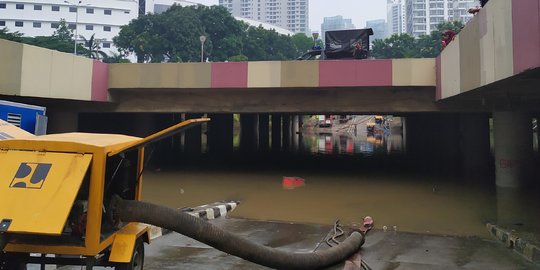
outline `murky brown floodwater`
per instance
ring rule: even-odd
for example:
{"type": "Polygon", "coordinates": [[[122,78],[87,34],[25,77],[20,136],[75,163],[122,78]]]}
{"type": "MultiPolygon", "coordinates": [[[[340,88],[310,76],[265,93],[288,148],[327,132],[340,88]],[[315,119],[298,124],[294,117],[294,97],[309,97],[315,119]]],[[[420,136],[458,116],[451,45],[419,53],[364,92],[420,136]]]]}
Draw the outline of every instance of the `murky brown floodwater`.
{"type": "MultiPolygon", "coordinates": [[[[240,205],[230,216],[252,219],[285,221],[305,223],[332,224],[338,218],[344,224],[359,223],[364,215],[374,216],[377,229],[386,226],[391,230],[395,228],[400,231],[468,236],[472,235],[487,237],[486,222],[499,220],[532,228],[540,231],[540,202],[535,196],[521,193],[498,196],[493,184],[471,185],[456,177],[444,175],[426,176],[416,172],[404,172],[387,170],[383,168],[347,169],[318,168],[314,170],[305,167],[297,168],[292,166],[265,168],[259,171],[254,170],[249,163],[245,165],[245,169],[217,169],[210,162],[197,168],[164,169],[160,172],[148,172],[144,174],[143,200],[178,208],[201,205],[222,200],[241,200],[240,205]],[[306,185],[293,189],[283,189],[282,176],[294,176],[304,178],[306,185]]],[[[401,134],[384,134],[379,138],[370,138],[363,128],[359,133],[351,130],[337,134],[322,134],[315,131],[303,133],[303,151],[314,154],[387,155],[403,152],[403,142],[401,134]]]]}
{"type": "MultiPolygon", "coordinates": [[[[171,172],[147,173],[144,177],[143,199],[149,201],[178,208],[200,205],[221,200],[240,200],[241,204],[231,215],[237,217],[265,220],[274,220],[309,223],[330,224],[339,218],[344,224],[359,223],[364,215],[374,216],[378,229],[385,225],[389,228],[396,226],[398,230],[413,232],[459,235],[474,235],[487,236],[484,221],[496,217],[495,197],[490,193],[463,186],[442,183],[442,179],[438,179],[439,184],[434,185],[432,179],[420,179],[410,176],[365,174],[359,175],[313,174],[306,172],[296,175],[306,179],[306,185],[292,190],[282,188],[282,176],[291,174],[284,172],[243,173],[222,171],[204,172],[171,172]]],[[[447,179],[450,184],[453,179],[447,179]]]]}

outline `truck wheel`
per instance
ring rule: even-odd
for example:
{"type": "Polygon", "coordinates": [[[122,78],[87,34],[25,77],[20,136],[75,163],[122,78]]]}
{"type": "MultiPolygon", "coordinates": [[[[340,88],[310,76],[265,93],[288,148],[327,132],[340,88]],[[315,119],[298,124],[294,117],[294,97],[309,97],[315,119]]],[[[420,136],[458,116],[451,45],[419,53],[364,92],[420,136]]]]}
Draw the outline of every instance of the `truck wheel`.
{"type": "Polygon", "coordinates": [[[117,266],[116,265],[115,269],[120,270],[143,270],[144,258],[144,243],[140,237],[136,242],[132,256],[131,262],[117,266]]]}

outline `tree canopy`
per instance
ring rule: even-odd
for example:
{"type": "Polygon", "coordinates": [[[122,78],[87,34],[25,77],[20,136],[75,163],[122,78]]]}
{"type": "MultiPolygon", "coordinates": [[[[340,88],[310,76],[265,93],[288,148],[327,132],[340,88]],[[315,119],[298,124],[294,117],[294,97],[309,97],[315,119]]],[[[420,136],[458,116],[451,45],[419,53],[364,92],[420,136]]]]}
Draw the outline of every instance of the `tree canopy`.
{"type": "Polygon", "coordinates": [[[217,6],[189,6],[185,7],[174,5],[165,12],[158,14],[148,14],[140,17],[123,26],[118,36],[113,41],[122,53],[136,53],[139,62],[145,61],[152,62],[199,62],[201,55],[201,47],[200,36],[205,36],[204,49],[204,57],[214,61],[237,61],[241,59],[253,61],[264,60],[281,60],[294,59],[300,54],[309,48],[312,41],[304,34],[297,34],[293,36],[282,35],[273,30],[268,30],[261,27],[251,26],[232,17],[225,7],[217,6]]]}
{"type": "Polygon", "coordinates": [[[452,30],[457,34],[464,26],[461,21],[441,22],[435,30],[428,35],[423,35],[417,38],[415,38],[408,34],[394,34],[390,38],[374,40],[371,55],[376,58],[380,59],[395,58],[428,58],[436,57],[441,51],[441,44],[442,34],[448,30],[452,30]]]}

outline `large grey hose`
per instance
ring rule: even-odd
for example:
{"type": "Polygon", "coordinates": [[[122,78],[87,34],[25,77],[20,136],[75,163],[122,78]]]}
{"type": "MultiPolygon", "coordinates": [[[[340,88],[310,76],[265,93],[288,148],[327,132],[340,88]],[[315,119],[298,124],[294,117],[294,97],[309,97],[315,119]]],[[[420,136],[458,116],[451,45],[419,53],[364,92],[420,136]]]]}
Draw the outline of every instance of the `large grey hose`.
{"type": "Polygon", "coordinates": [[[340,244],[328,249],[311,253],[293,253],[267,247],[247,240],[219,228],[206,221],[170,208],[143,202],[123,200],[115,196],[112,202],[111,207],[116,217],[125,222],[142,222],[171,230],[192,238],[227,253],[261,265],[277,269],[318,269],[330,266],[343,261],[359,250],[364,241],[363,235],[354,231],[349,237],[340,244]]]}

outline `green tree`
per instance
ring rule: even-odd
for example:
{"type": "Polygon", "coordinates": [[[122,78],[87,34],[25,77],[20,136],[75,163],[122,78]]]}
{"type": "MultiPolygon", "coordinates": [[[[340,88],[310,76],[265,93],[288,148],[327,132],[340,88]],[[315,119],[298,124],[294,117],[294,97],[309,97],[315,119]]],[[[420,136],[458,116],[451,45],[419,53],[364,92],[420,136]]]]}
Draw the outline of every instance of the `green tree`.
{"type": "MultiPolygon", "coordinates": [[[[213,47],[212,40],[212,36],[205,32],[205,27],[201,21],[201,17],[206,10],[211,8],[200,6],[183,7],[174,5],[165,12],[160,14],[150,14],[142,16],[134,20],[127,25],[122,27],[118,36],[113,39],[114,44],[124,53],[134,52],[138,58],[138,62],[146,61],[155,62],[160,62],[167,61],[171,62],[192,61],[200,61],[200,45],[199,37],[203,35],[208,37],[204,45],[206,51],[211,52],[213,47]]],[[[219,14],[219,9],[215,12],[219,14]]]]}
{"type": "Polygon", "coordinates": [[[242,48],[242,38],[245,27],[242,23],[231,16],[229,12],[225,7],[219,6],[212,6],[208,7],[204,6],[198,6],[199,16],[200,20],[203,25],[203,29],[211,43],[212,47],[207,47],[205,42],[205,52],[215,61],[222,61],[227,60],[229,56],[241,54],[242,48]]]}
{"type": "Polygon", "coordinates": [[[126,59],[123,54],[118,52],[117,53],[113,52],[112,51],[110,55],[106,54],[103,58],[102,61],[105,63],[130,63],[129,59],[126,59]]]}
{"type": "Polygon", "coordinates": [[[279,34],[274,30],[269,30],[265,29],[261,26],[257,27],[251,26],[247,29],[243,44],[243,54],[247,56],[252,61],[275,60],[286,60],[295,59],[297,55],[296,47],[289,36],[279,34]]]}
{"type": "Polygon", "coordinates": [[[0,30],[0,38],[12,41],[21,42],[22,38],[23,38],[23,34],[19,33],[18,31],[14,32],[9,32],[9,29],[5,27],[1,29],[0,30]]]}
{"type": "Polygon", "coordinates": [[[292,41],[295,46],[297,55],[301,55],[311,49],[315,44],[314,40],[303,33],[297,33],[291,37],[292,41]]]}
{"type": "Polygon", "coordinates": [[[248,61],[248,57],[244,55],[240,54],[241,55],[235,55],[228,58],[228,61],[233,62],[237,62],[248,61]]]}
{"type": "Polygon", "coordinates": [[[462,22],[458,21],[453,21],[449,22],[443,22],[438,25],[436,29],[432,31],[429,35],[422,35],[416,39],[408,34],[403,34],[399,35],[395,34],[388,38],[383,40],[379,39],[374,41],[371,54],[373,57],[382,59],[389,58],[416,58],[435,57],[439,55],[441,51],[441,46],[442,34],[448,30],[452,30],[457,34],[464,26],[462,22]]]}
{"type": "MultiPolygon", "coordinates": [[[[72,53],[74,49],[73,46],[74,46],[73,35],[72,31],[69,29],[65,20],[61,20],[58,27],[55,31],[52,36],[23,37],[21,37],[20,42],[40,47],[59,51],[68,53],[72,53]]],[[[81,50],[82,48],[80,45],[79,47],[81,50]]]]}
{"type": "Polygon", "coordinates": [[[429,57],[431,58],[436,57],[441,53],[441,48],[442,34],[448,30],[451,30],[457,34],[460,32],[464,25],[461,21],[457,21],[443,22],[437,25],[436,29],[432,31],[429,35],[423,35],[419,37],[417,41],[417,45],[419,49],[418,53],[417,53],[419,57],[429,57]]]}
{"type": "Polygon", "coordinates": [[[81,54],[82,54],[89,58],[96,59],[103,59],[107,57],[106,53],[100,50],[100,43],[99,41],[95,39],[95,34],[91,34],[93,35],[88,39],[84,37],[82,37],[85,45],[84,50],[81,54]]]}
{"type": "Polygon", "coordinates": [[[72,42],[74,37],[73,31],[69,28],[67,23],[65,19],[61,19],[57,27],[52,36],[53,37],[60,41],[72,42]]]}
{"type": "Polygon", "coordinates": [[[149,61],[154,62],[196,62],[200,61],[201,45],[199,37],[205,35],[204,54],[212,61],[221,61],[230,60],[232,56],[244,55],[251,60],[278,60],[293,59],[298,55],[296,46],[289,36],[279,34],[273,30],[267,30],[260,27],[253,27],[235,19],[230,14],[224,7],[214,6],[210,7],[202,6],[195,6],[183,7],[174,5],[162,14],[150,14],[142,16],[132,21],[127,25],[122,27],[119,35],[112,40],[122,54],[135,53],[139,62],[149,61]]]}
{"type": "Polygon", "coordinates": [[[406,34],[395,34],[390,37],[386,39],[378,39],[374,41],[372,47],[371,56],[379,59],[400,58],[410,58],[416,56],[416,42],[415,38],[410,35],[406,34]]]}

